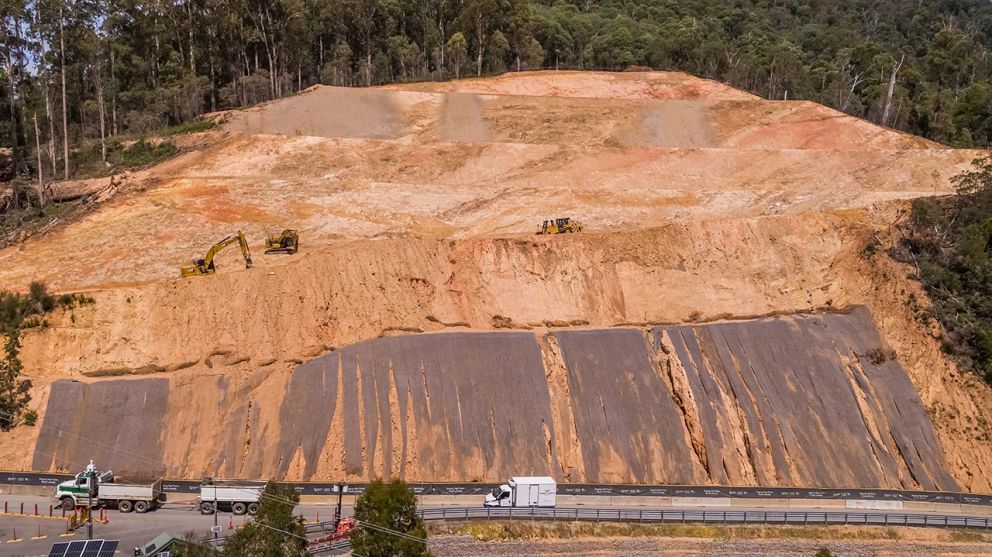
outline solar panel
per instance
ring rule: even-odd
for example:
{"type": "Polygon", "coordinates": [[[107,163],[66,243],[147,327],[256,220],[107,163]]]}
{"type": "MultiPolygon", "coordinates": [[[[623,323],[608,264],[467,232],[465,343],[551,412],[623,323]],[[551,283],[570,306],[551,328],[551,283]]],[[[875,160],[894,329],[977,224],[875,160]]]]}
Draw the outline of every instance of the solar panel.
{"type": "Polygon", "coordinates": [[[74,541],[69,543],[70,544],[65,554],[65,557],[81,557],[83,551],[87,542],[88,541],[74,541]]]}
{"type": "Polygon", "coordinates": [[[98,557],[113,557],[117,549],[119,544],[119,540],[105,540],[98,557]]]}
{"type": "Polygon", "coordinates": [[[104,540],[89,540],[86,544],[82,553],[81,557],[97,557],[104,543],[104,540]]]}
{"type": "Polygon", "coordinates": [[[50,552],[48,557],[113,557],[115,554],[119,545],[119,540],[104,540],[80,540],[69,542],[59,542],[54,544],[50,552]]]}

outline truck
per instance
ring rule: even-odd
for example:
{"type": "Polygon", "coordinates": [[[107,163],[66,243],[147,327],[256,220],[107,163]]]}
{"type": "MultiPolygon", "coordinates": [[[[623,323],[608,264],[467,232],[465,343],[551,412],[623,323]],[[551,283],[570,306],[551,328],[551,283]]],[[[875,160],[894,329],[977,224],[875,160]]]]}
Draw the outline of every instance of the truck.
{"type": "Polygon", "coordinates": [[[257,513],[260,501],[265,485],[261,483],[232,483],[205,478],[201,484],[198,506],[201,514],[208,515],[220,510],[228,511],[238,515],[248,514],[253,515],[257,513]]]}
{"type": "Polygon", "coordinates": [[[484,505],[488,507],[554,507],[556,503],[556,481],[549,477],[511,477],[507,483],[498,486],[485,496],[484,505]]]}
{"type": "Polygon", "coordinates": [[[142,484],[120,481],[114,476],[112,471],[98,472],[92,460],[84,471],[76,475],[74,479],[64,481],[56,486],[54,497],[60,504],[62,509],[70,511],[80,506],[101,507],[115,507],[122,513],[136,512],[144,513],[157,507],[165,501],[165,494],[162,490],[162,479],[157,480],[149,484],[142,484]]]}

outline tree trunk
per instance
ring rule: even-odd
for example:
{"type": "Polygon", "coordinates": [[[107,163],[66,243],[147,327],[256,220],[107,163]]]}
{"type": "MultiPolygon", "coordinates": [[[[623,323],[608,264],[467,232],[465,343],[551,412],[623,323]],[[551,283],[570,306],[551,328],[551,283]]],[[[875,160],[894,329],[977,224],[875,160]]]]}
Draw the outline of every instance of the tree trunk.
{"type": "Polygon", "coordinates": [[[68,137],[69,135],[68,126],[66,92],[66,78],[65,57],[64,34],[64,25],[63,4],[60,2],[59,11],[60,41],[60,53],[62,104],[63,130],[63,172],[65,181],[69,179],[69,154],[68,137]]]}
{"type": "Polygon", "coordinates": [[[42,152],[40,138],[40,132],[38,124],[37,114],[35,111],[33,118],[36,140],[37,163],[38,183],[38,188],[37,193],[39,201],[39,206],[40,210],[43,210],[45,203],[44,181],[43,174],[42,152]]]}
{"type": "Polygon", "coordinates": [[[483,62],[485,34],[482,28],[482,19],[480,15],[477,21],[477,30],[478,28],[477,37],[478,46],[477,61],[477,77],[481,77],[481,74],[483,62]]]}
{"type": "Polygon", "coordinates": [[[115,68],[115,56],[112,44],[109,49],[110,61],[111,83],[111,120],[112,124],[111,128],[111,132],[114,136],[118,135],[117,114],[116,106],[117,90],[115,68]]]}
{"type": "MultiPolygon", "coordinates": [[[[10,145],[14,150],[15,164],[19,166],[21,161],[17,160],[20,154],[19,147],[17,106],[16,93],[16,81],[17,77],[14,65],[14,57],[11,45],[12,42],[8,33],[6,17],[0,23],[0,28],[2,28],[2,41],[5,47],[6,69],[9,87],[10,129],[10,145]]],[[[15,27],[19,23],[15,17],[11,17],[14,21],[15,27]]]]}
{"type": "Polygon", "coordinates": [[[39,52],[38,63],[40,67],[39,72],[44,90],[46,117],[49,127],[49,136],[47,144],[49,157],[53,176],[57,173],[56,146],[56,137],[54,123],[52,116],[50,97],[50,75],[48,66],[44,62],[46,51],[46,44],[42,35],[39,21],[40,15],[40,9],[36,3],[36,8],[34,12],[37,31],[37,41],[39,48],[39,52]]]}
{"type": "Polygon", "coordinates": [[[191,2],[188,0],[186,4],[188,19],[189,55],[189,63],[191,75],[194,77],[196,76],[194,46],[194,33],[193,16],[191,2]]]}
{"type": "Polygon", "coordinates": [[[885,126],[889,125],[889,119],[894,91],[898,73],[905,59],[905,55],[903,55],[899,62],[893,66],[889,82],[881,120],[881,124],[885,126]]]}
{"type": "Polygon", "coordinates": [[[50,162],[52,169],[52,177],[57,173],[57,161],[56,146],[57,140],[48,87],[48,81],[46,78],[45,85],[45,100],[46,116],[49,126],[49,132],[48,147],[50,162]]]}
{"type": "Polygon", "coordinates": [[[372,86],[372,63],[371,44],[371,40],[369,39],[366,44],[367,44],[366,51],[366,86],[372,86]]]}
{"type": "Polygon", "coordinates": [[[106,130],[106,121],[102,73],[99,68],[98,62],[96,68],[96,90],[99,113],[99,122],[101,142],[101,152],[102,162],[106,165],[107,159],[106,130]]]}
{"type": "Polygon", "coordinates": [[[442,18],[439,15],[439,25],[440,59],[438,66],[439,78],[444,79],[445,63],[445,58],[446,40],[442,18]]]}
{"type": "MultiPolygon", "coordinates": [[[[216,112],[216,102],[217,98],[216,91],[216,80],[212,48],[208,52],[208,61],[211,90],[210,98],[211,106],[211,112],[216,112]]],[[[237,78],[236,76],[232,81],[232,86],[236,86],[237,78]]]]}

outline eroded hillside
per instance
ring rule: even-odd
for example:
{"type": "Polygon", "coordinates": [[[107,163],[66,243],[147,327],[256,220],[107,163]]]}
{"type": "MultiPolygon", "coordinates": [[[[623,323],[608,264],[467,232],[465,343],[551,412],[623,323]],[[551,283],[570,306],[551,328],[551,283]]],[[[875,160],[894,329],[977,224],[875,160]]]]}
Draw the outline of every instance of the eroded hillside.
{"type": "Polygon", "coordinates": [[[0,286],[19,288],[39,278],[60,289],[85,289],[97,301],[25,334],[24,355],[44,424],[0,436],[13,449],[0,459],[5,468],[72,468],[96,447],[115,448],[113,469],[199,477],[204,474],[350,479],[397,475],[416,480],[495,480],[511,473],[548,472],[566,481],[667,482],[990,489],[992,455],[979,403],[989,390],[958,373],[941,355],[932,330],[917,321],[911,301],[926,302],[907,270],[864,246],[892,241],[907,198],[950,192],[950,179],[980,153],[949,148],[880,128],[806,102],[766,101],[681,74],[546,73],[370,90],[320,88],[234,115],[184,156],[131,177],[116,195],[62,228],[0,251],[0,286]],[[221,254],[215,276],[179,280],[178,266],[237,228],[246,231],[256,252],[254,268],[245,270],[235,250],[221,254]],[[295,256],[263,256],[257,251],[263,236],[287,228],[300,229],[303,249],[295,256]],[[581,235],[534,237],[541,219],[569,215],[587,224],[581,235]],[[140,401],[148,406],[138,425],[105,429],[80,426],[101,416],[134,414],[140,401]],[[495,392],[517,380],[535,394],[518,409],[504,403],[495,392]]]}

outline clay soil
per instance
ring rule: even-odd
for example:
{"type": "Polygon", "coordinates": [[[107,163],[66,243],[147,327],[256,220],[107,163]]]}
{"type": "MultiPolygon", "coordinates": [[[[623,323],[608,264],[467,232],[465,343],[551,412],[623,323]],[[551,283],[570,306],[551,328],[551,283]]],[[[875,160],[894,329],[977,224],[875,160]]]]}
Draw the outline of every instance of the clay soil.
{"type": "MultiPolygon", "coordinates": [[[[51,382],[62,377],[93,381],[160,373],[190,392],[189,428],[206,428],[196,412],[227,420],[223,405],[249,403],[254,412],[275,413],[294,367],[329,351],[378,336],[449,329],[486,330],[502,324],[582,323],[600,327],[715,320],[866,304],[885,340],[908,373],[937,429],[947,468],[965,489],[992,491],[992,449],[982,403],[992,393],[942,357],[933,325],[922,325],[910,300],[927,304],[908,268],[888,260],[883,250],[899,239],[895,224],[905,217],[909,198],[950,193],[950,179],[983,153],[946,147],[879,127],[808,102],[765,101],[715,82],[675,73],[536,72],[481,79],[360,89],[316,87],[295,96],[226,115],[226,125],[200,136],[181,157],[130,177],[83,214],[60,227],[0,251],[0,287],[23,290],[31,280],[43,280],[58,291],[87,291],[97,303],[50,319],[48,327],[25,333],[24,360],[43,419],[51,382]],[[221,253],[215,277],[178,279],[178,268],[239,228],[248,235],[256,265],[246,271],[235,248],[221,253]],[[261,255],[262,238],[286,228],[299,229],[302,248],[296,256],[261,255]],[[568,215],[585,223],[586,232],[566,237],[534,237],[540,220],[568,215]],[[198,385],[228,380],[225,401],[214,400],[198,385]],[[883,242],[873,257],[863,249],[870,240],[883,242]]],[[[37,430],[24,427],[0,436],[0,468],[30,468],[37,430]]],[[[196,462],[199,470],[217,461],[211,444],[169,439],[170,461],[196,462]]],[[[69,190],[106,191],[98,182],[66,185],[69,190]]]]}

